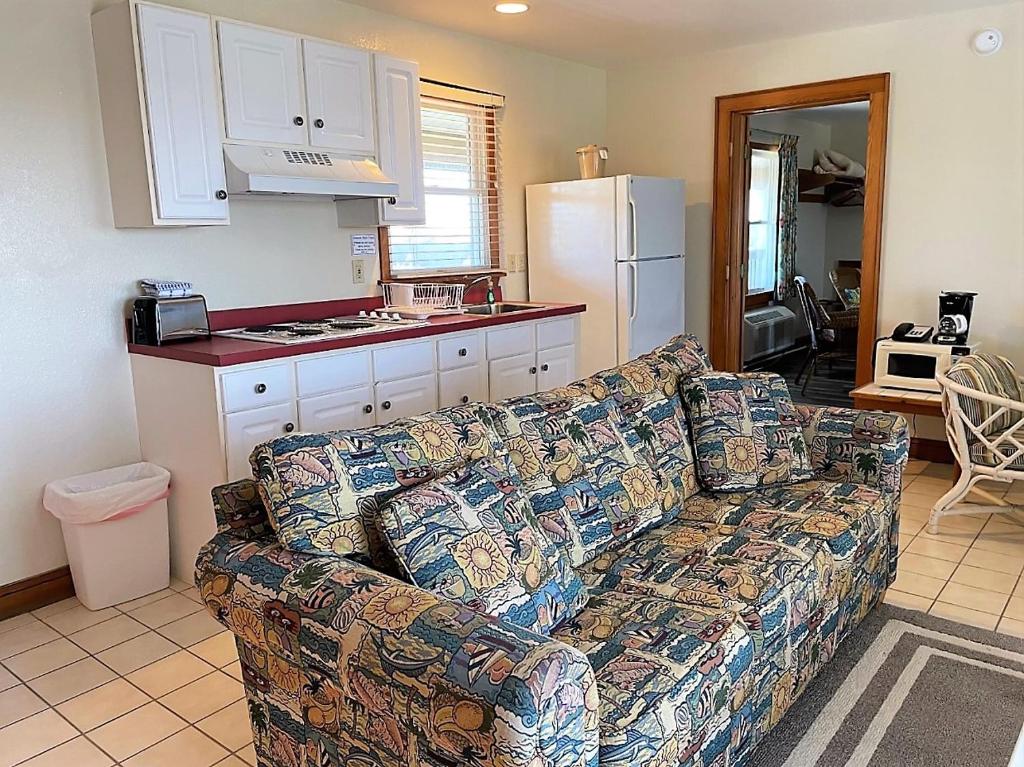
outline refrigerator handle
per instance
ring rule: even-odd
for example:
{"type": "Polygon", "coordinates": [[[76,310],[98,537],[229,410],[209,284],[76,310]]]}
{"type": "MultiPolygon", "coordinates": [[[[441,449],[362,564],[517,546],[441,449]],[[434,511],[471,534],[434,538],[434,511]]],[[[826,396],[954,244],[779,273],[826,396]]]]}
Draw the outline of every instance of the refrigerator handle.
{"type": "Polygon", "coordinates": [[[638,308],[638,278],[639,280],[638,266],[635,261],[627,262],[631,272],[631,294],[630,305],[629,322],[631,323],[636,319],[638,308]]]}
{"type": "Polygon", "coordinates": [[[627,197],[627,202],[630,212],[630,257],[634,262],[638,257],[637,221],[636,203],[631,197],[627,197]]]}

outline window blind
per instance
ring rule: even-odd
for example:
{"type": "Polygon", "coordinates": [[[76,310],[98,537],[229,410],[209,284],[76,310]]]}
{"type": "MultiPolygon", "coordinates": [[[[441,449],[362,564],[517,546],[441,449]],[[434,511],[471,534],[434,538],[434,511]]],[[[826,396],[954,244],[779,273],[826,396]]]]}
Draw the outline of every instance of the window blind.
{"type": "Polygon", "coordinates": [[[407,275],[418,272],[471,271],[498,267],[501,256],[500,151],[498,111],[495,107],[436,98],[423,97],[421,108],[425,191],[426,224],[415,226],[391,226],[389,233],[391,273],[407,275]]]}

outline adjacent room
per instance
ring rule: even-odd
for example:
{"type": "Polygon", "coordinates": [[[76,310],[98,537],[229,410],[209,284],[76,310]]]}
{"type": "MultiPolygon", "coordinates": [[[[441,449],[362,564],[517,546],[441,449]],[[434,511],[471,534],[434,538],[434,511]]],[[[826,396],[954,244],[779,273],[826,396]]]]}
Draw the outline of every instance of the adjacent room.
{"type": "Polygon", "coordinates": [[[3,0],[0,4],[0,261],[4,265],[0,533],[0,767],[1024,767],[1024,95],[1024,0],[865,0],[859,3],[635,0],[3,0]]]}

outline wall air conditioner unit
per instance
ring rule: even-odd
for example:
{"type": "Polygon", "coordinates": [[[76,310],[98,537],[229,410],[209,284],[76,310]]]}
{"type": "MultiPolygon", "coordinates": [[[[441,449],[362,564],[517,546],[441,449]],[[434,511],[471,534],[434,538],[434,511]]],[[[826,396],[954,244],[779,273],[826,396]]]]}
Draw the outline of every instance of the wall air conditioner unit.
{"type": "Polygon", "coordinates": [[[790,348],[796,340],[796,316],[794,312],[782,305],[758,308],[747,312],[744,316],[743,342],[744,362],[780,352],[790,348]]]}

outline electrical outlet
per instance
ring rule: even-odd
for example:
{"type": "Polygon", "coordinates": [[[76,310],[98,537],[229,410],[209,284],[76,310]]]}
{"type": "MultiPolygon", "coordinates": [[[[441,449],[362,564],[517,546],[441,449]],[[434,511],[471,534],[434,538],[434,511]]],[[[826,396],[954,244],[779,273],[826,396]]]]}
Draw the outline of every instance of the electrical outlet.
{"type": "Polygon", "coordinates": [[[510,253],[508,256],[508,271],[513,273],[524,272],[526,269],[526,257],[525,253],[510,253]]]}
{"type": "Polygon", "coordinates": [[[352,259],[352,279],[354,284],[365,284],[365,261],[362,259],[352,259]]]}

